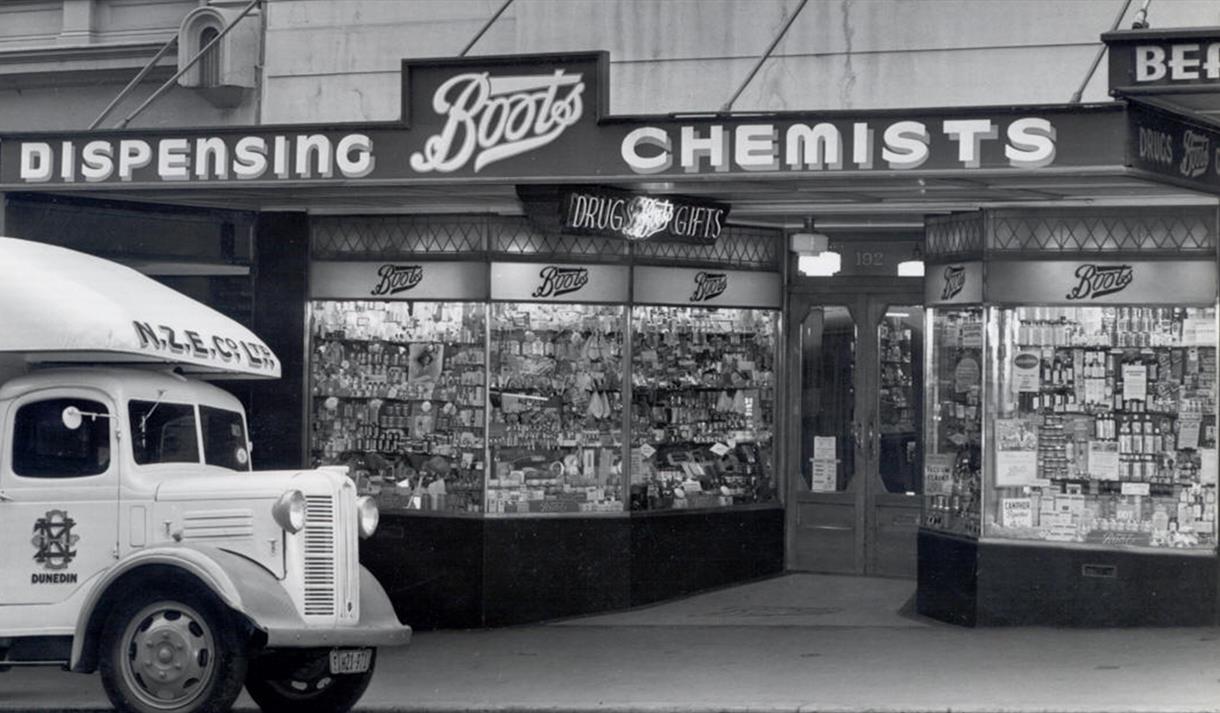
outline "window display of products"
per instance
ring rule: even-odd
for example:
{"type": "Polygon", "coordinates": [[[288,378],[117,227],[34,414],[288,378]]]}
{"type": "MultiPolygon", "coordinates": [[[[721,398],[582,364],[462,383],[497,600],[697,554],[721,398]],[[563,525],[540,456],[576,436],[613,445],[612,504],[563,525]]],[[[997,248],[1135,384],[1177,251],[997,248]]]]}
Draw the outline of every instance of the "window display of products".
{"type": "Polygon", "coordinates": [[[375,495],[382,510],[429,510],[476,512],[482,511],[486,413],[485,324],[486,305],[472,303],[345,301],[315,301],[311,303],[310,380],[312,419],[310,447],[314,465],[346,464],[361,493],[375,495]]]}
{"type": "Polygon", "coordinates": [[[1159,307],[1097,306],[989,308],[997,343],[988,349],[993,372],[987,419],[994,431],[994,476],[989,476],[985,536],[1005,539],[1092,543],[1108,546],[1210,550],[1216,545],[1217,440],[1216,425],[1216,310],[1211,307],[1159,307]]]}
{"type": "Polygon", "coordinates": [[[622,512],[622,366],[625,307],[619,306],[518,303],[498,303],[491,306],[490,349],[490,419],[488,436],[492,467],[486,490],[487,513],[585,512],[622,512]]]}
{"type": "Polygon", "coordinates": [[[672,307],[635,307],[632,311],[632,469],[631,506],[632,510],[708,507],[770,501],[775,498],[772,464],[775,398],[776,311],[759,309],[672,307]]]}
{"type": "Polygon", "coordinates": [[[983,309],[979,307],[937,308],[928,310],[931,329],[928,334],[925,391],[927,419],[924,464],[924,526],[939,531],[970,536],[980,535],[980,497],[982,430],[982,361],[984,336],[983,309]]]}

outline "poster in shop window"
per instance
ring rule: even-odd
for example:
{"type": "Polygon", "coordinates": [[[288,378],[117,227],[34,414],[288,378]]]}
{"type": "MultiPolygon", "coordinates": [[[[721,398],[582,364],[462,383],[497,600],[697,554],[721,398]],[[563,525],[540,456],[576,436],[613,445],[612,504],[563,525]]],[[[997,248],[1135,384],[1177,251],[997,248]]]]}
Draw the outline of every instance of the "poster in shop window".
{"type": "Polygon", "coordinates": [[[1022,419],[996,419],[995,430],[997,446],[996,457],[996,487],[1022,486],[1039,484],[1037,464],[1038,439],[1036,427],[1033,423],[1022,419]]]}

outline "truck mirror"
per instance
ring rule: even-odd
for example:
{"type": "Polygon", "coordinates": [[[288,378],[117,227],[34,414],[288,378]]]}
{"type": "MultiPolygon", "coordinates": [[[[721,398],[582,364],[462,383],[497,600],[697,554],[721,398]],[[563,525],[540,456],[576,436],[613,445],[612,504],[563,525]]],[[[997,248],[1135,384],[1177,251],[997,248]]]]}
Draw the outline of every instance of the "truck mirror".
{"type": "Polygon", "coordinates": [[[77,430],[82,425],[82,412],[75,406],[68,406],[62,411],[61,419],[64,426],[69,430],[77,430]]]}

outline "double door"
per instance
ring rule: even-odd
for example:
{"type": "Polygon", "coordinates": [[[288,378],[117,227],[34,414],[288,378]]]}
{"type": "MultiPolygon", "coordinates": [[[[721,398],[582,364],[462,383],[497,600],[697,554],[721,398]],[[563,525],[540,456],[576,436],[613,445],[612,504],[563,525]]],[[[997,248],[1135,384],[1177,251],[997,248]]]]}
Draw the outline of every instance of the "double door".
{"type": "Polygon", "coordinates": [[[789,448],[790,478],[788,536],[789,567],[803,571],[903,577],[916,575],[916,541],[922,496],[922,385],[923,321],[922,290],[903,285],[882,283],[866,291],[849,292],[830,288],[792,295],[789,357],[793,370],[789,448]]]}

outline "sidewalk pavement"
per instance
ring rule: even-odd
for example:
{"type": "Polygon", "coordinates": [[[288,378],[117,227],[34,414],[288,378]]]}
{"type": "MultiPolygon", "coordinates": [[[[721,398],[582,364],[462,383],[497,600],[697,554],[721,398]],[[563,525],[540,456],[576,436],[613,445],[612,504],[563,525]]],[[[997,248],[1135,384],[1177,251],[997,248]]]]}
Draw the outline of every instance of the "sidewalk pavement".
{"type": "MultiPolygon", "coordinates": [[[[1220,712],[1220,629],[1206,628],[1088,630],[1040,628],[968,629],[941,624],[910,614],[914,583],[906,580],[791,574],[643,608],[544,624],[491,630],[421,632],[408,649],[379,651],[377,673],[358,709],[379,711],[614,712],[828,712],[1087,713],[1220,712]]],[[[36,669],[0,675],[0,710],[105,709],[106,701],[97,677],[36,669]]],[[[243,694],[237,709],[254,709],[251,700],[243,694]]]]}

